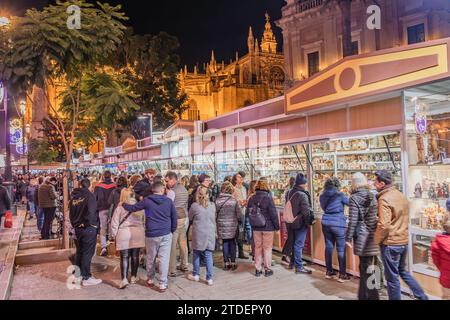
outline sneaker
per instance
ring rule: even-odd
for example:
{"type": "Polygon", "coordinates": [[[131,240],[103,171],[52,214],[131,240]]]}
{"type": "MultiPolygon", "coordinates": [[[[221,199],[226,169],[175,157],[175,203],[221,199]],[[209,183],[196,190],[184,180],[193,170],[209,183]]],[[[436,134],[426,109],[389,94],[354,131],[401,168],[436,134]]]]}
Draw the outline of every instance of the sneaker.
{"type": "Polygon", "coordinates": [[[146,282],[149,287],[153,287],[154,285],[154,281],[152,279],[148,279],[147,282],[146,282]]]}
{"type": "Polygon", "coordinates": [[[211,279],[207,280],[206,281],[209,286],[211,286],[213,285],[213,280],[211,279]]]}
{"type": "Polygon", "coordinates": [[[334,271],[332,272],[328,272],[327,270],[325,277],[327,279],[335,279],[337,275],[338,274],[334,271]]]}
{"type": "Polygon", "coordinates": [[[131,279],[130,283],[132,284],[136,284],[139,280],[139,277],[132,276],[131,279]]]}
{"type": "Polygon", "coordinates": [[[197,275],[189,274],[187,278],[190,280],[197,282],[200,280],[199,275],[197,275]]]}
{"type": "Polygon", "coordinates": [[[273,276],[272,275],[274,274],[273,270],[269,269],[266,269],[265,271],[265,275],[264,273],[265,277],[273,276]]]}
{"type": "Polygon", "coordinates": [[[237,270],[238,267],[236,263],[231,263],[231,270],[233,271],[237,270]]]}
{"type": "Polygon", "coordinates": [[[173,278],[177,277],[177,274],[173,272],[172,272],[168,274],[168,276],[173,278]]]}
{"type": "Polygon", "coordinates": [[[164,293],[167,289],[168,288],[167,285],[163,284],[160,284],[159,287],[159,291],[160,293],[164,293]]]}
{"type": "Polygon", "coordinates": [[[351,278],[350,277],[348,274],[340,274],[338,280],[339,283],[344,283],[350,281],[351,278]]]}
{"type": "Polygon", "coordinates": [[[119,288],[122,289],[126,288],[129,284],[128,280],[127,279],[123,279],[119,288]]]}
{"type": "Polygon", "coordinates": [[[312,271],[304,267],[300,268],[296,268],[295,271],[296,274],[311,274],[312,272],[312,271]]]}
{"type": "MultiPolygon", "coordinates": [[[[185,267],[181,267],[178,269],[182,272],[188,272],[189,270],[189,268],[184,266],[185,267]]],[[[206,267],[206,264],[205,265],[206,267]]]]}
{"type": "Polygon", "coordinates": [[[285,256],[283,256],[281,260],[281,264],[287,266],[291,265],[290,264],[290,263],[289,259],[285,256]]]}
{"type": "Polygon", "coordinates": [[[223,270],[226,271],[230,270],[230,266],[231,267],[229,263],[225,263],[223,267],[223,270]]]}
{"type": "Polygon", "coordinates": [[[92,286],[97,285],[103,282],[102,281],[101,279],[97,279],[93,277],[88,278],[90,279],[84,280],[82,282],[83,286],[92,286]]]}
{"type": "Polygon", "coordinates": [[[100,255],[103,256],[107,256],[108,255],[107,248],[102,248],[101,253],[100,255]]]}
{"type": "Polygon", "coordinates": [[[262,270],[256,270],[255,272],[255,276],[258,277],[260,277],[262,274],[263,273],[262,270]]]}

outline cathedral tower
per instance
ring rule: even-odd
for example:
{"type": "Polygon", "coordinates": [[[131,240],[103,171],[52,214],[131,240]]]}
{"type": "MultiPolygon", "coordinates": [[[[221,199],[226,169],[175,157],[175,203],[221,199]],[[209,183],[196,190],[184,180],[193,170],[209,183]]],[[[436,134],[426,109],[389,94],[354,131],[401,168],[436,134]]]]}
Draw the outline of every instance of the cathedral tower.
{"type": "Polygon", "coordinates": [[[269,53],[276,53],[277,51],[277,42],[273,32],[272,29],[270,21],[270,17],[267,12],[265,16],[266,18],[265,30],[264,32],[262,40],[261,45],[262,52],[269,53]]]}

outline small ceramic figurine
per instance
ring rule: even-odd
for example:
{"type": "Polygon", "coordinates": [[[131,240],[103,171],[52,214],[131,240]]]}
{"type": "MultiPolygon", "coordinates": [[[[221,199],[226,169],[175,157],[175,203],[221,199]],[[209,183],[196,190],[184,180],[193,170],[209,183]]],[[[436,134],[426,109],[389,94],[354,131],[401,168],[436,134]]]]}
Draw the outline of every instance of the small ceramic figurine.
{"type": "Polygon", "coordinates": [[[420,183],[417,183],[415,186],[415,198],[422,198],[422,188],[420,183]]]}
{"type": "Polygon", "coordinates": [[[440,183],[438,183],[437,188],[437,197],[440,198],[444,198],[444,193],[443,188],[442,188],[440,183]]]}
{"type": "Polygon", "coordinates": [[[434,183],[431,183],[431,184],[428,191],[428,195],[429,199],[431,199],[436,200],[437,196],[434,185],[434,183]]]}
{"type": "Polygon", "coordinates": [[[448,199],[450,196],[449,192],[449,188],[448,184],[444,182],[443,185],[442,189],[443,189],[444,198],[448,199]]]}

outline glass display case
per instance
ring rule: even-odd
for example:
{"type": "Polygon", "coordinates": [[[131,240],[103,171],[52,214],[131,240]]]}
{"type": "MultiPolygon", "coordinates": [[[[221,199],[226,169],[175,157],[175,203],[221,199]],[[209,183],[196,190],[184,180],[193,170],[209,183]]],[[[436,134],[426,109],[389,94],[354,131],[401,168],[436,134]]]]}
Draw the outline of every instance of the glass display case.
{"type": "Polygon", "coordinates": [[[246,175],[245,179],[248,183],[252,179],[252,175],[253,171],[252,166],[252,161],[250,153],[247,151],[238,151],[234,152],[228,152],[224,153],[216,154],[215,159],[215,164],[217,171],[217,182],[222,183],[227,176],[232,176],[238,172],[241,171],[245,172],[246,175]]]}
{"type": "Polygon", "coordinates": [[[291,177],[295,177],[297,173],[301,172],[306,173],[307,167],[307,162],[304,150],[301,145],[290,145],[288,146],[279,146],[259,149],[254,151],[254,178],[257,179],[264,177],[268,179],[269,183],[269,187],[272,192],[275,204],[279,206],[284,205],[284,194],[287,189],[291,177]]]}
{"type": "Polygon", "coordinates": [[[413,271],[433,276],[439,276],[430,257],[430,248],[431,242],[435,235],[442,232],[443,218],[448,215],[445,204],[450,195],[449,191],[450,181],[450,102],[448,96],[448,85],[437,84],[433,86],[428,85],[412,89],[405,92],[405,115],[408,158],[408,186],[407,191],[410,202],[410,213],[411,223],[413,271]]]}
{"type": "Polygon", "coordinates": [[[199,175],[203,173],[208,175],[213,178],[212,179],[216,180],[217,178],[217,172],[215,162],[215,156],[213,155],[197,155],[193,157],[193,162],[191,166],[191,174],[194,175],[199,175]]]}
{"type": "Polygon", "coordinates": [[[370,185],[375,177],[375,172],[379,170],[387,170],[393,172],[394,184],[401,190],[403,190],[401,175],[401,160],[400,137],[400,133],[391,133],[382,135],[370,135],[362,137],[354,138],[330,140],[325,142],[317,143],[311,145],[312,154],[314,201],[314,209],[318,212],[322,212],[319,201],[319,197],[323,190],[323,186],[326,180],[331,177],[336,177],[341,181],[342,191],[350,196],[351,178],[354,173],[359,172],[365,174],[370,185]]]}

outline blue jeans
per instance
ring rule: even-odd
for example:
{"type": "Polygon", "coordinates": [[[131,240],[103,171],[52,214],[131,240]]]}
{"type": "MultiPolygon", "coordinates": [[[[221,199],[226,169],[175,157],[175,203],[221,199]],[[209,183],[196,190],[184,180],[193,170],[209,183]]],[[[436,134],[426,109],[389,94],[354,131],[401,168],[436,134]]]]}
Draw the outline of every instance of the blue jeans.
{"type": "Polygon", "coordinates": [[[389,246],[381,245],[381,254],[384,266],[384,271],[387,284],[387,288],[389,300],[401,300],[401,291],[399,277],[410,287],[415,297],[421,300],[427,300],[428,298],[418,283],[406,269],[406,260],[408,248],[408,245],[398,246],[389,246]]]}
{"type": "Polygon", "coordinates": [[[42,208],[36,207],[37,221],[37,227],[39,231],[41,231],[44,223],[44,213],[42,208]]]}
{"type": "Polygon", "coordinates": [[[223,258],[225,263],[229,262],[228,261],[229,258],[233,264],[236,260],[236,241],[233,237],[233,239],[223,239],[223,258]]]}
{"type": "Polygon", "coordinates": [[[30,201],[28,201],[28,207],[30,218],[34,216],[36,212],[36,207],[34,202],[30,201]]]}
{"type": "Polygon", "coordinates": [[[206,280],[208,280],[212,279],[213,275],[213,251],[208,250],[202,251],[197,250],[193,250],[193,274],[194,276],[198,275],[199,277],[200,273],[200,259],[202,256],[206,264],[206,280]]]}
{"type": "Polygon", "coordinates": [[[346,228],[340,227],[328,226],[322,225],[322,230],[324,235],[325,241],[325,254],[326,268],[329,273],[333,272],[332,260],[333,256],[334,248],[336,246],[338,258],[339,266],[339,273],[342,275],[346,274],[346,247],[345,236],[346,228]]]}
{"type": "Polygon", "coordinates": [[[303,226],[302,228],[293,230],[294,236],[294,243],[291,261],[292,262],[290,263],[295,265],[296,269],[301,269],[303,268],[302,255],[302,250],[303,250],[307,234],[308,228],[307,226],[303,226]]]}

